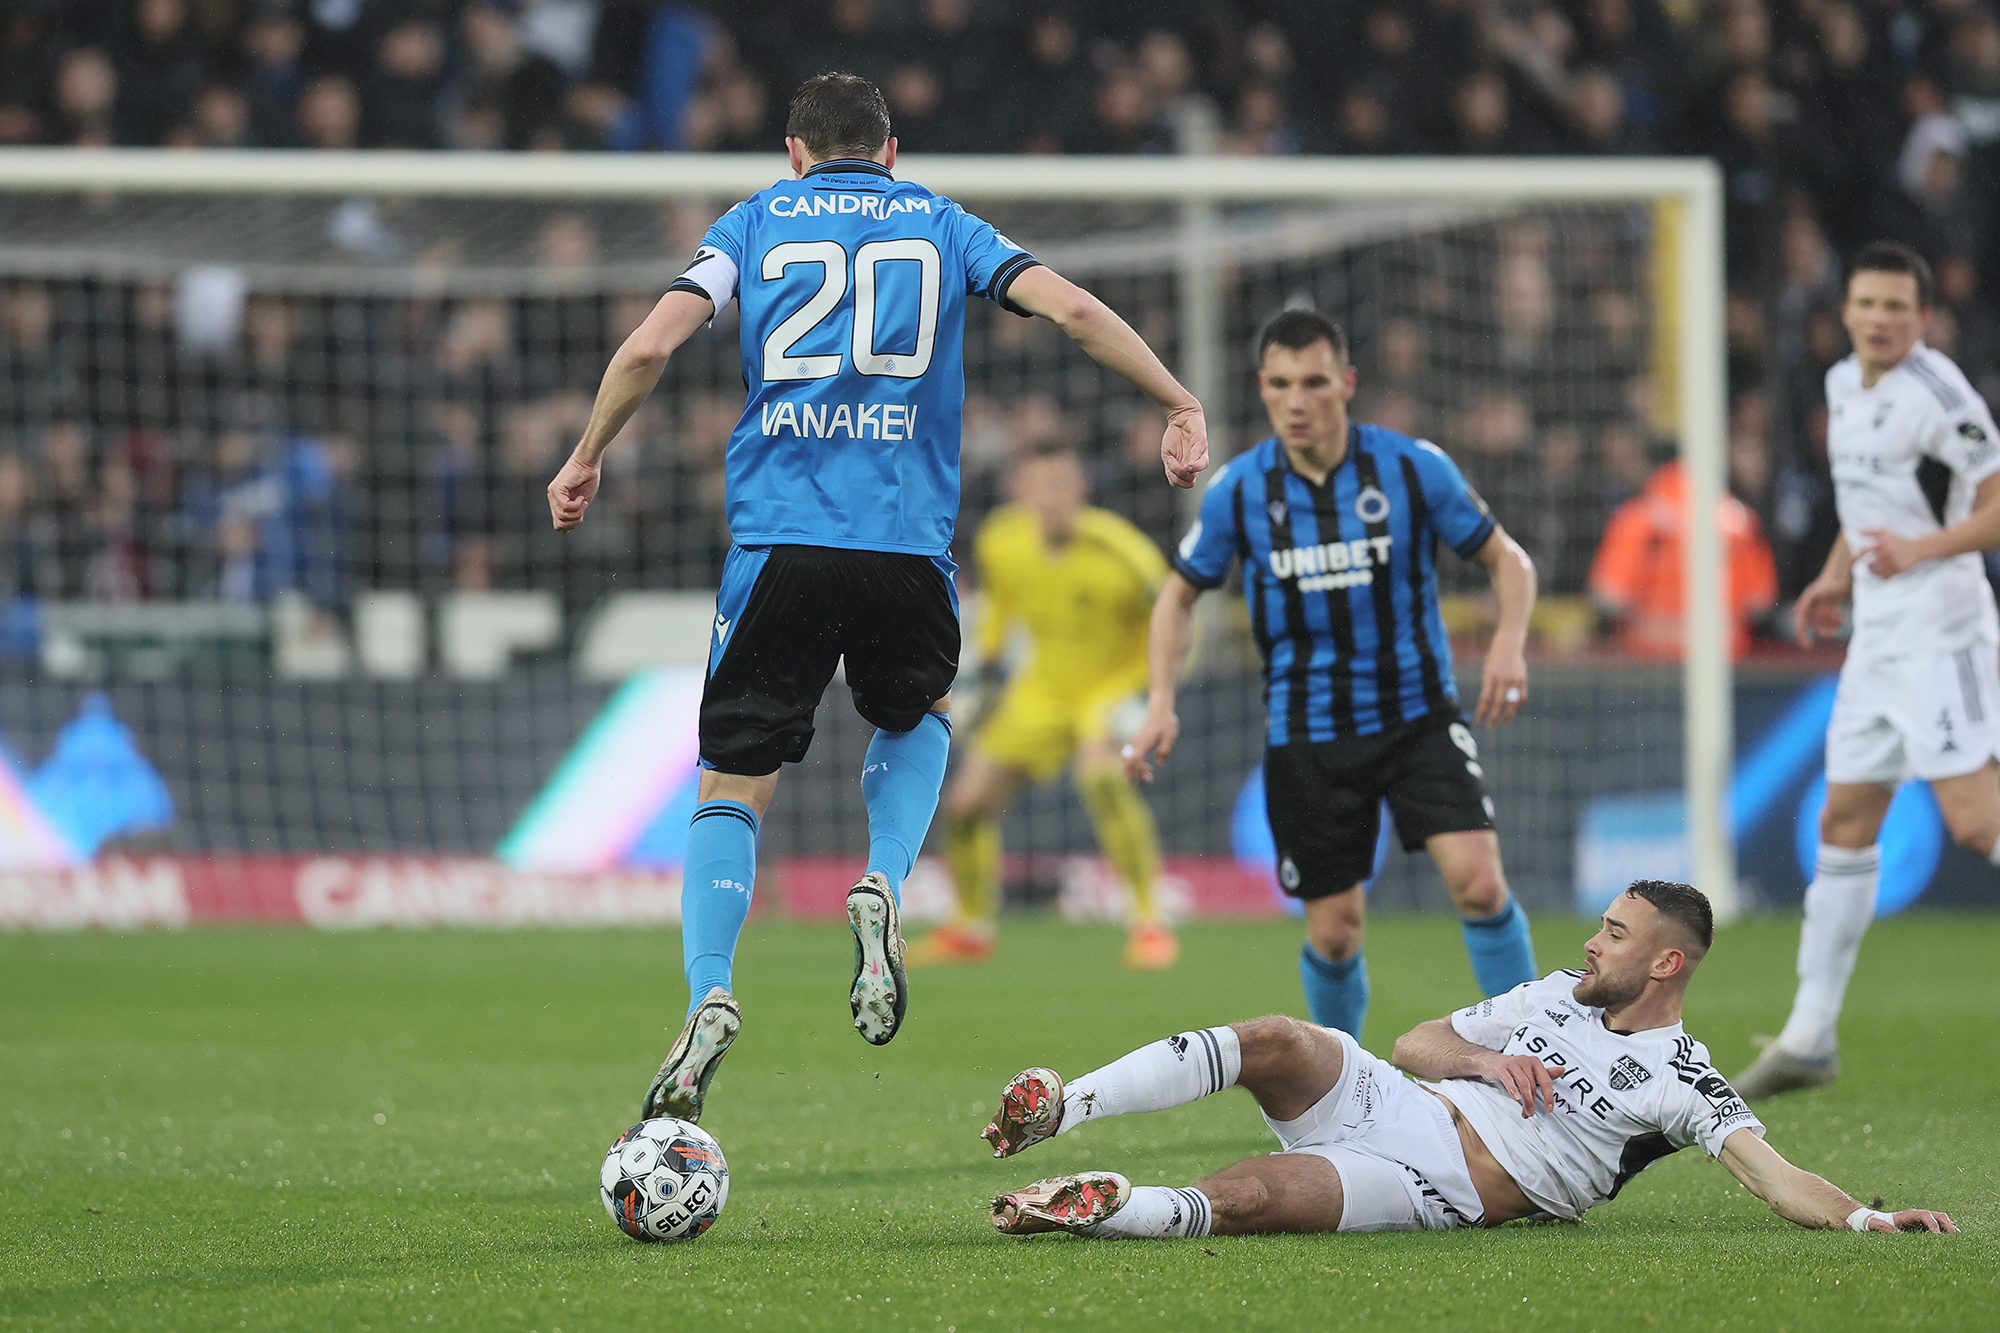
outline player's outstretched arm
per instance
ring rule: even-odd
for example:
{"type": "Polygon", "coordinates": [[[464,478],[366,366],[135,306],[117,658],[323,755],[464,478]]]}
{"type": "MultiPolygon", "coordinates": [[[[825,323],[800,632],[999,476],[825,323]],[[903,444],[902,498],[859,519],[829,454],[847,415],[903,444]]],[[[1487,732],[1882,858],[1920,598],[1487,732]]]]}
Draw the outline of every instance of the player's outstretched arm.
{"type": "Polygon", "coordinates": [[[1528,698],[1528,688],[1525,652],[1529,623],[1537,596],[1537,577],[1535,567],[1527,552],[1498,525],[1472,558],[1487,568],[1499,608],[1498,623],[1483,666],[1480,696],[1474,714],[1475,720],[1487,726],[1501,727],[1512,721],[1528,698]]]}
{"type": "Polygon", "coordinates": [[[1451,1078],[1482,1079],[1500,1088],[1521,1105],[1523,1118],[1530,1118],[1537,1108],[1551,1112],[1555,1110],[1554,1079],[1544,1061],[1529,1055],[1510,1056],[1462,1038],[1448,1017],[1424,1022],[1398,1038],[1392,1053],[1392,1063],[1417,1078],[1435,1080],[1451,1078]]]}
{"type": "Polygon", "coordinates": [[[1736,1130],[1724,1142],[1719,1161],[1751,1192],[1768,1203],[1779,1216],[1805,1228],[1956,1233],[1958,1229],[1944,1213],[1912,1208],[1891,1214],[1877,1211],[1855,1200],[1823,1178],[1792,1165],[1747,1126],[1736,1130]]]}
{"type": "Polygon", "coordinates": [[[711,301],[683,290],[667,292],[648,316],[615,353],[603,377],[584,435],[547,489],[554,528],[563,532],[578,526],[599,485],[601,455],[654,388],[670,356],[714,312],[711,301]]]}
{"type": "Polygon", "coordinates": [[[1970,514],[1958,524],[1916,537],[1903,536],[1886,529],[1871,529],[1863,534],[1871,544],[1858,554],[1869,561],[1871,570],[1879,577],[1890,578],[1922,562],[2000,546],[2000,472],[1979,482],[1970,514]]]}
{"type": "Polygon", "coordinates": [[[1042,265],[1021,273],[1006,290],[1009,302],[1056,324],[1096,361],[1117,373],[1143,391],[1166,414],[1168,425],[1162,441],[1162,458],[1168,480],[1177,488],[1189,489],[1209,461],[1206,422],[1200,402],[1174,378],[1140,336],[1101,300],[1042,265]]]}
{"type": "Polygon", "coordinates": [[[1154,762],[1165,763],[1175,746],[1179,728],[1175,706],[1177,687],[1192,641],[1193,606],[1203,591],[1177,572],[1171,572],[1157,598],[1150,618],[1148,640],[1149,688],[1147,715],[1138,732],[1122,752],[1127,779],[1152,781],[1154,762]]]}

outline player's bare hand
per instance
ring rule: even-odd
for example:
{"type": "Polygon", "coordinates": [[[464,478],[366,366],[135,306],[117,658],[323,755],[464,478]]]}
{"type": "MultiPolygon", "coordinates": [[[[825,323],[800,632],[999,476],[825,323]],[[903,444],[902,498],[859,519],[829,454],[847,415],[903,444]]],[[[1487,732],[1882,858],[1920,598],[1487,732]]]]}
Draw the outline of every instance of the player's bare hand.
{"type": "Polygon", "coordinates": [[[567,459],[547,489],[553,525],[557,531],[569,531],[581,523],[588,505],[598,489],[601,469],[599,465],[586,463],[573,456],[567,459]]]}
{"type": "Polygon", "coordinates": [[[1496,641],[1487,654],[1483,665],[1481,691],[1474,714],[1475,720],[1488,727],[1501,727],[1513,721],[1528,698],[1527,671],[1524,655],[1518,647],[1504,647],[1496,641]]]}
{"type": "Polygon", "coordinates": [[[1918,1209],[1908,1209],[1894,1213],[1891,1219],[1870,1218],[1867,1229],[1873,1231],[1925,1231],[1936,1234],[1957,1234],[1960,1230],[1945,1213],[1918,1209]]]}
{"type": "Polygon", "coordinates": [[[1126,779],[1151,782],[1154,775],[1154,763],[1164,764],[1171,754],[1178,737],[1179,728],[1177,715],[1170,709],[1159,711],[1149,708],[1144,721],[1130,742],[1121,749],[1126,779]]]}
{"type": "Polygon", "coordinates": [[[1538,1058],[1526,1054],[1498,1058],[1490,1065],[1487,1077],[1521,1105],[1523,1119],[1532,1118],[1538,1098],[1542,1110],[1553,1112],[1555,1105],[1553,1078],[1548,1067],[1538,1058]]]}
{"type": "Polygon", "coordinates": [[[1830,640],[1838,636],[1842,622],[1842,608],[1850,596],[1851,588],[1845,581],[1837,582],[1821,577],[1816,579],[1803,590],[1793,607],[1792,616],[1795,635],[1801,646],[1810,647],[1818,640],[1830,640]]]}
{"type": "Polygon", "coordinates": [[[1857,559],[1866,561],[1873,573],[1884,579],[1892,578],[1925,560],[1927,556],[1917,539],[1906,537],[1885,529],[1873,529],[1863,533],[1870,545],[1857,554],[1857,559]]]}
{"type": "Polygon", "coordinates": [[[1205,415],[1197,404],[1167,413],[1167,426],[1162,438],[1161,453],[1167,479],[1174,488],[1191,489],[1199,473],[1208,466],[1209,454],[1205,415]]]}

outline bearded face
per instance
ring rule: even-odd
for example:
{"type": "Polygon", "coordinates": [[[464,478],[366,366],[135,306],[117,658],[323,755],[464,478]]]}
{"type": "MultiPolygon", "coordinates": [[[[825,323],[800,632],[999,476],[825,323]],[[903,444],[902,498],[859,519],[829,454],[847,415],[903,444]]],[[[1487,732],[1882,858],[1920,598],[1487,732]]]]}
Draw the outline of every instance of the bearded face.
{"type": "Polygon", "coordinates": [[[1647,969],[1642,965],[1629,964],[1614,971],[1603,970],[1604,963],[1602,959],[1573,989],[1573,997],[1579,1004],[1606,1009],[1630,1003],[1642,995],[1648,980],[1647,969]]]}

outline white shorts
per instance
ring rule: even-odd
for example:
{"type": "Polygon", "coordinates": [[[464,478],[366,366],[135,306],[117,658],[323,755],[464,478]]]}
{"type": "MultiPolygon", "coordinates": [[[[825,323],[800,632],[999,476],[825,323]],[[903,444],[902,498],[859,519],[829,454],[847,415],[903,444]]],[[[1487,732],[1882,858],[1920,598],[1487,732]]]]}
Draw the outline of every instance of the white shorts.
{"type": "Polygon", "coordinates": [[[1332,1164],[1341,1178],[1344,1206],[1339,1232],[1457,1228],[1477,1224],[1483,1213],[1448,1106],[1384,1060],[1366,1051],[1348,1033],[1328,1028],[1341,1042],[1344,1068],[1334,1087],[1304,1115],[1285,1123],[1266,1118],[1285,1152],[1318,1156],[1332,1164]]]}
{"type": "Polygon", "coordinates": [[[1948,653],[1912,655],[1872,661],[1849,658],[1843,666],[1826,738],[1826,779],[1833,783],[1895,785],[1912,776],[1930,780],[1955,777],[1976,771],[2000,752],[2000,650],[1981,644],[1948,653]]]}

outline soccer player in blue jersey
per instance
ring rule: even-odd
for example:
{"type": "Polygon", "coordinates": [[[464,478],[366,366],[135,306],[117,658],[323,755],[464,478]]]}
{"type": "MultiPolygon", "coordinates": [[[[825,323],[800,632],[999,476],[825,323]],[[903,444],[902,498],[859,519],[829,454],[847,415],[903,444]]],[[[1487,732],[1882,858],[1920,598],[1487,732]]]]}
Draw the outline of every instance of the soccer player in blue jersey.
{"type": "Polygon", "coordinates": [[[1130,775],[1147,779],[1178,737],[1174,690],[1188,648],[1193,605],[1203,590],[1219,587],[1239,558],[1251,622],[1266,665],[1266,803],[1283,891],[1304,901],[1306,930],[1299,967],[1312,1019],[1360,1038],[1369,991],[1363,951],[1364,897],[1385,797],[1406,850],[1428,849],[1460,914],[1475,977],[1489,997],[1537,977],[1527,917],[1508,890],[1475,740],[1462,715],[1436,592],[1435,547],[1439,541],[1490,571],[1500,618],[1484,667],[1476,720],[1494,727],[1512,721],[1527,696],[1524,642],[1537,587],[1531,559],[1499,526],[1447,455],[1432,444],[1348,418],[1357,378],[1339,325],[1313,310],[1289,310],[1276,317],[1261,334],[1259,385],[1275,434],[1230,461],[1212,479],[1151,616],[1149,715],[1125,754],[1130,775]]]}
{"type": "Polygon", "coordinates": [[[958,506],[965,308],[972,294],[1056,324],[1094,358],[1144,391],[1169,418],[1161,449],[1169,482],[1187,489],[1208,461],[1202,408],[1118,315],[949,200],[892,175],[897,150],[882,94],[868,81],[838,72],[806,80],[790,105],[785,138],[793,176],[736,205],[707,231],[689,267],[611,360],[583,437],[547,490],[555,528],[575,528],[598,488],[602,453],[654,387],[670,354],[734,297],[748,402],[725,450],[726,516],[733,542],[719,592],[699,727],[702,772],[684,860],[682,909],[688,1020],[642,1102],[642,1115],[698,1119],[709,1081],[741,1024],[731,985],[733,956],[755,884],[755,838],[783,764],[806,756],[821,695],[842,659],[858,713],[877,728],[861,776],[870,829],[869,867],[846,901],[857,947],[849,999],[857,1030],[878,1046],[894,1038],[907,1004],[898,896],[933,816],[950,746],[949,695],[961,640],[949,547],[958,506]]]}

